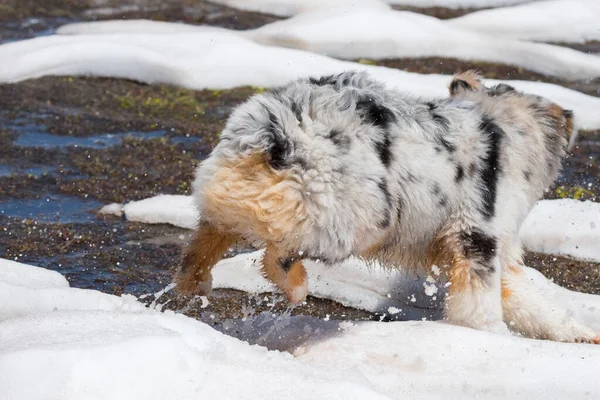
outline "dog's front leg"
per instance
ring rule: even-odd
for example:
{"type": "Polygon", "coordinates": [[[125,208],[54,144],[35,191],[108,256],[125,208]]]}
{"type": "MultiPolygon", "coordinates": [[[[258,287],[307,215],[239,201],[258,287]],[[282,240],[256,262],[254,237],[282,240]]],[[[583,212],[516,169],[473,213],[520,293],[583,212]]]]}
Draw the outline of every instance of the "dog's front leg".
{"type": "Polygon", "coordinates": [[[276,285],[284,294],[290,302],[297,304],[303,301],[307,295],[308,287],[306,271],[302,263],[301,259],[279,248],[273,244],[268,244],[262,262],[261,270],[264,276],[276,285]]]}
{"type": "Polygon", "coordinates": [[[185,250],[183,261],[175,276],[174,280],[176,284],[176,291],[182,294],[189,295],[209,295],[212,289],[212,276],[211,271],[214,266],[223,256],[231,245],[235,243],[238,238],[236,234],[219,230],[209,223],[204,221],[199,225],[198,229],[194,231],[192,240],[185,250]]]}

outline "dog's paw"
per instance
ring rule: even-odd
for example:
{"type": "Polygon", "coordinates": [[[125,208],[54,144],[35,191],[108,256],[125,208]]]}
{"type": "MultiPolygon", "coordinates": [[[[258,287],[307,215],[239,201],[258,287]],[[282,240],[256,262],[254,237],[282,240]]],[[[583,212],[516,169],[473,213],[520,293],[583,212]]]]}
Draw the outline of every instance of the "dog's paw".
{"type": "Polygon", "coordinates": [[[294,304],[298,304],[302,303],[305,299],[308,293],[308,284],[307,280],[304,280],[303,284],[294,287],[284,293],[289,302],[294,304]]]}
{"type": "Polygon", "coordinates": [[[575,340],[576,343],[583,343],[596,344],[600,344],[600,334],[597,335],[593,337],[584,337],[576,339],[575,340]]]}

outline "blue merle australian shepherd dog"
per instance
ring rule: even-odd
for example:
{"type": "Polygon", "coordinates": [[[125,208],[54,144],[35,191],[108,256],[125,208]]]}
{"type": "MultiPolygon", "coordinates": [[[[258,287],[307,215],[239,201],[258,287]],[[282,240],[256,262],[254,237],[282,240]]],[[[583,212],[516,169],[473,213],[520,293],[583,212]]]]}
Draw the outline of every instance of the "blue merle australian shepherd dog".
{"type": "Polygon", "coordinates": [[[211,156],[200,164],[194,184],[194,197],[200,213],[199,223],[175,279],[180,294],[209,294],[212,284],[211,269],[240,237],[266,249],[262,261],[262,273],[282,291],[291,303],[302,302],[307,293],[307,277],[302,259],[319,259],[325,264],[334,264],[353,256],[394,268],[441,268],[450,285],[444,304],[446,318],[453,323],[494,332],[513,330],[527,336],[562,341],[600,342],[597,333],[569,317],[568,313],[542,296],[524,275],[518,228],[536,201],[555,179],[568,146],[574,139],[572,113],[542,97],[520,93],[504,83],[487,89],[474,72],[457,75],[450,84],[450,98],[422,101],[387,88],[364,73],[348,72],[318,79],[301,79],[267,93],[256,95],[234,110],[211,156]]]}

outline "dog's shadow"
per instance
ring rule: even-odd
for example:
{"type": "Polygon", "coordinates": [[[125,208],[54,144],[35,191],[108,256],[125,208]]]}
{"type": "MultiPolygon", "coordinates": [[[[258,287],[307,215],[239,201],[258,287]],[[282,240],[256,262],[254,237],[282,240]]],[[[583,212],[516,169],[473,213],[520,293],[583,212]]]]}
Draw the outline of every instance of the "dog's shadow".
{"type": "MultiPolygon", "coordinates": [[[[226,319],[215,324],[214,313],[202,313],[199,319],[225,334],[232,336],[249,343],[263,346],[271,350],[285,351],[292,353],[299,347],[303,347],[344,334],[345,329],[353,324],[359,324],[365,321],[339,320],[324,318],[320,318],[308,315],[292,315],[292,308],[288,309],[282,312],[274,312],[270,311],[259,313],[241,318],[226,319]]],[[[443,282],[434,284],[419,276],[404,274],[387,288],[388,296],[383,296],[373,311],[371,320],[383,323],[394,321],[407,321],[438,320],[442,318],[442,303],[446,293],[443,282]]]]}

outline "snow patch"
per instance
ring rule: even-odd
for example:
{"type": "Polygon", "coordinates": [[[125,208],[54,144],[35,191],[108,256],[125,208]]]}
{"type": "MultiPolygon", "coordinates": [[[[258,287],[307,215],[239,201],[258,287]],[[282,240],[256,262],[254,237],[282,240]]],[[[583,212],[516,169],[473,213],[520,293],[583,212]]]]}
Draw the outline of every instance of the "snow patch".
{"type": "MultiPolygon", "coordinates": [[[[13,82],[49,75],[81,75],[104,76],[131,79],[151,84],[164,83],[196,89],[225,89],[249,85],[267,87],[282,85],[300,77],[327,75],[349,70],[366,71],[389,87],[424,98],[447,96],[447,86],[452,77],[440,75],[423,75],[387,68],[342,61],[305,51],[260,45],[233,33],[218,29],[208,30],[197,28],[198,32],[184,32],[153,34],[147,32],[150,22],[139,33],[135,20],[131,25],[126,21],[111,22],[110,29],[120,26],[129,33],[57,35],[3,44],[0,48],[0,59],[11,61],[0,64],[0,82],[13,82]]],[[[517,89],[544,96],[575,112],[575,125],[577,129],[600,129],[600,99],[555,85],[536,82],[509,81],[517,89]]],[[[183,24],[171,24],[172,29],[180,29],[183,24]]],[[[574,76],[583,70],[576,68],[572,71],[574,76]]],[[[82,29],[98,25],[81,24],[82,29]]],[[[487,84],[495,84],[499,81],[489,80],[487,84]]],[[[600,57],[595,62],[600,68],[600,57]]]]}
{"type": "MultiPolygon", "coordinates": [[[[248,31],[245,36],[263,44],[302,49],[338,58],[349,59],[368,58],[375,59],[417,57],[438,57],[455,58],[468,61],[485,61],[517,66],[550,76],[556,76],[569,80],[594,78],[600,75],[600,61],[598,57],[563,47],[509,39],[500,34],[486,35],[484,30],[474,29],[463,29],[460,24],[452,24],[429,16],[408,12],[386,10],[353,8],[336,11],[328,10],[304,14],[288,19],[271,23],[252,31],[248,31]]],[[[581,5],[580,16],[576,11],[572,18],[564,23],[567,27],[581,20],[589,20],[587,24],[600,38],[600,33],[593,8],[600,10],[600,3],[587,7],[581,5]]],[[[511,19],[502,19],[504,25],[498,30],[510,31],[511,19]]],[[[561,37],[561,31],[557,29],[552,32],[557,37],[561,37]]],[[[524,19],[538,20],[535,13],[524,19]]],[[[492,21],[498,19],[492,15],[492,21]]]]}
{"type": "Polygon", "coordinates": [[[546,200],[538,201],[533,209],[524,222],[520,233],[523,243],[529,250],[539,252],[552,254],[569,255],[583,260],[600,261],[600,203],[588,201],[583,202],[569,199],[561,199],[559,200],[546,200]]]}
{"type": "Polygon", "coordinates": [[[478,11],[458,18],[447,21],[449,25],[496,37],[526,40],[556,42],[583,43],[587,41],[600,40],[600,32],[598,18],[600,14],[600,2],[587,0],[556,0],[552,1],[542,1],[510,7],[478,11]]]}

